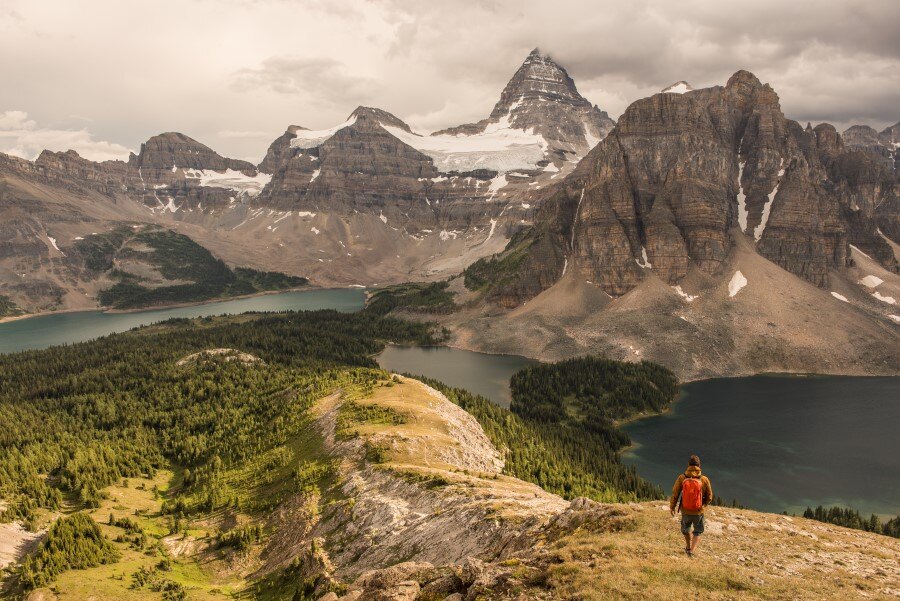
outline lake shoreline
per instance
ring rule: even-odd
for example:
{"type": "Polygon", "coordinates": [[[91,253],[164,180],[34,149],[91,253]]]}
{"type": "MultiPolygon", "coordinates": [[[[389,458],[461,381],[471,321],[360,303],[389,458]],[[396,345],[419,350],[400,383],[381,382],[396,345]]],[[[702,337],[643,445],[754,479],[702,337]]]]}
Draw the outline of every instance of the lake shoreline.
{"type": "Polygon", "coordinates": [[[276,290],[261,291],[255,293],[209,299],[203,301],[165,304],[138,308],[122,309],[105,309],[101,307],[91,308],[76,308],[25,314],[0,318],[0,324],[34,318],[44,317],[54,315],[91,312],[114,315],[121,314],[130,314],[160,310],[195,307],[222,302],[260,297],[291,292],[299,292],[319,290],[335,290],[354,289],[354,287],[333,287],[303,286],[276,290]]]}

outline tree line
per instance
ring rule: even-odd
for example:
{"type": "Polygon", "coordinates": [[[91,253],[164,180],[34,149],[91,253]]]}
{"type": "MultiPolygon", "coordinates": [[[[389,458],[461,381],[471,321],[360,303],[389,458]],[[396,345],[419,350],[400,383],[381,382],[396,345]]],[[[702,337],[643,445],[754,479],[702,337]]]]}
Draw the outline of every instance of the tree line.
{"type": "Polygon", "coordinates": [[[867,518],[863,517],[856,509],[835,506],[831,507],[824,507],[820,505],[814,509],[807,507],[803,514],[804,518],[812,519],[822,522],[884,535],[900,539],[900,516],[883,521],[876,514],[872,514],[867,518]]]}

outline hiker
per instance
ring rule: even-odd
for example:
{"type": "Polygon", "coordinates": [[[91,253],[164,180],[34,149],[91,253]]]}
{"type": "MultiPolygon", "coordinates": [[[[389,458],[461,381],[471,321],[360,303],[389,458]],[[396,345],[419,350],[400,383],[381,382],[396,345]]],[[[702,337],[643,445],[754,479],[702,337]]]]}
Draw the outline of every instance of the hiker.
{"type": "Polygon", "coordinates": [[[693,555],[705,527],[704,522],[704,508],[714,499],[710,480],[701,473],[700,460],[697,455],[691,455],[687,469],[684,473],[679,475],[673,487],[670,502],[670,511],[673,517],[678,510],[682,512],[681,531],[685,538],[685,552],[689,557],[693,555]]]}

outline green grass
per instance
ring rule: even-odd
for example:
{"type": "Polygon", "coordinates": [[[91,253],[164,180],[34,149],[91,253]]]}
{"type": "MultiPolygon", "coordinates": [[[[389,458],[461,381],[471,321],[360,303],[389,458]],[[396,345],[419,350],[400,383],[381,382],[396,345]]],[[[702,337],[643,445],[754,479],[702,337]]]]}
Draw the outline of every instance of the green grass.
{"type": "Polygon", "coordinates": [[[373,404],[365,404],[352,400],[346,400],[339,409],[335,431],[338,438],[343,439],[355,438],[359,434],[357,428],[363,425],[402,425],[407,423],[407,417],[390,408],[373,404]]]}

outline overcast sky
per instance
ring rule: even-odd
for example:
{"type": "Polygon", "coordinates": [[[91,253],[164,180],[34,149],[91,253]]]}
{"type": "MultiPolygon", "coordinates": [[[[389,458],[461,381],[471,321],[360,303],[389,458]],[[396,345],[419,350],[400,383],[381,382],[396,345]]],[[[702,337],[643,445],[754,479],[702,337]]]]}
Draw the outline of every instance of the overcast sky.
{"type": "Polygon", "coordinates": [[[292,124],[321,129],[341,122],[358,105],[378,106],[400,117],[417,130],[429,131],[486,117],[508,79],[533,47],[538,46],[567,68],[583,95],[617,118],[629,103],[684,78],[695,87],[723,84],[734,70],[746,68],[776,88],[787,116],[805,122],[831,121],[841,129],[852,123],[867,123],[880,129],[900,120],[900,0],[697,1],[455,0],[154,0],[0,0],[0,150],[33,159],[42,148],[75,149],[91,159],[124,158],[150,136],[165,131],[182,131],[225,155],[259,162],[270,142],[292,124]]]}

